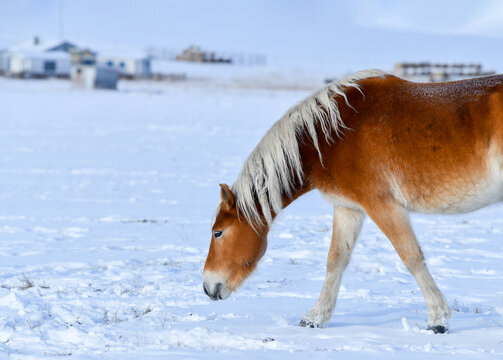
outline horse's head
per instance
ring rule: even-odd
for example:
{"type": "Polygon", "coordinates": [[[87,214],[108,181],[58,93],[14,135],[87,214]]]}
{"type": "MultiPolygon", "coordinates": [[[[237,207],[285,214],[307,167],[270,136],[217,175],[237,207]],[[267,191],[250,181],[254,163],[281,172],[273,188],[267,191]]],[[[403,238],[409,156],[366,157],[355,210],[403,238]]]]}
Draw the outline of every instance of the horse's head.
{"type": "Polygon", "coordinates": [[[203,272],[203,285],[205,293],[213,300],[226,299],[254,269],[257,263],[264,253],[266,246],[266,231],[259,226],[252,227],[243,217],[239,218],[234,196],[232,192],[227,185],[221,184],[221,205],[212,228],[212,237],[208,255],[203,272]]]}

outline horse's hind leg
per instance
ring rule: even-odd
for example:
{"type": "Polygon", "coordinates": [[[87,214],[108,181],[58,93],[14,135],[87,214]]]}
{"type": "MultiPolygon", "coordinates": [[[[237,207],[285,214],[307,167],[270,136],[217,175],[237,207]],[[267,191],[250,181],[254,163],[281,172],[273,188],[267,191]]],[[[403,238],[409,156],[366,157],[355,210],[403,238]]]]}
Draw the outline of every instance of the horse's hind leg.
{"type": "Polygon", "coordinates": [[[340,285],[343,272],[349,262],[352,250],[355,244],[363,222],[365,215],[363,211],[342,207],[335,207],[333,221],[333,233],[327,261],[327,267],[326,278],[320,295],[316,303],[312,309],[303,316],[299,326],[322,327],[330,320],[335,304],[336,299],[340,285]]]}
{"type": "Polygon", "coordinates": [[[429,317],[428,328],[432,330],[436,333],[443,333],[447,330],[448,324],[447,318],[450,317],[450,311],[443,296],[432,277],[425,263],[423,253],[417,241],[410,223],[407,210],[398,204],[387,201],[382,202],[365,209],[370,218],[375,222],[391,242],[400,257],[407,268],[415,278],[424,296],[429,312],[429,317]]]}

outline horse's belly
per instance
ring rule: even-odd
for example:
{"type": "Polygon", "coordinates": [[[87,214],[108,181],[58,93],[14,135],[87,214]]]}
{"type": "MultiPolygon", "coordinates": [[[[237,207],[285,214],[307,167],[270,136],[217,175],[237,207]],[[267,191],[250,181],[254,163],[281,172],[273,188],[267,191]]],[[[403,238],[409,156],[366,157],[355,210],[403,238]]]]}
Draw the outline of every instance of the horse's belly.
{"type": "Polygon", "coordinates": [[[442,213],[451,214],[469,212],[503,200],[503,183],[500,178],[491,177],[477,181],[472,180],[464,182],[460,181],[451,184],[447,183],[437,187],[434,191],[426,191],[421,194],[416,194],[405,199],[406,207],[414,211],[428,213],[442,213]]]}

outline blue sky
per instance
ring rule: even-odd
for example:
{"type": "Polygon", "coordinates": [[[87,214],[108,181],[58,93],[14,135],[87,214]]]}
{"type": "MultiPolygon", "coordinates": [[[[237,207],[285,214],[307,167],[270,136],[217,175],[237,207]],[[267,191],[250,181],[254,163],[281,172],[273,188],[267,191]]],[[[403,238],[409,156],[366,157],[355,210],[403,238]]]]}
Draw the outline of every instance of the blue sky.
{"type": "Polygon", "coordinates": [[[63,8],[64,37],[77,43],[123,45],[141,48],[152,46],[180,49],[190,44],[197,44],[209,49],[223,51],[264,53],[271,58],[287,58],[302,62],[331,61],[353,67],[388,67],[397,61],[465,61],[482,62],[489,67],[503,72],[503,2],[495,0],[459,1],[426,0],[418,1],[375,0],[321,1],[275,0],[238,1],[216,0],[211,1],[129,0],[98,1],[92,0],[22,0],[12,1],[0,0],[0,49],[30,39],[36,34],[45,39],[58,38],[60,33],[59,8],[63,8]]]}

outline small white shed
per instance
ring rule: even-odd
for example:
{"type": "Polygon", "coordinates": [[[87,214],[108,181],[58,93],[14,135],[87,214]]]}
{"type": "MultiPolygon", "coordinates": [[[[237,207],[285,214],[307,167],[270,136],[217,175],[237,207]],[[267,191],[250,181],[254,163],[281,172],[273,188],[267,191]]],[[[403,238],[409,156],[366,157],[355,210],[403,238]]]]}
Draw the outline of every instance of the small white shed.
{"type": "Polygon", "coordinates": [[[96,53],[88,48],[74,48],[69,51],[72,56],[72,60],[71,77],[74,88],[83,89],[116,89],[119,74],[117,70],[113,68],[103,66],[96,63],[96,53]]]}
{"type": "Polygon", "coordinates": [[[117,89],[118,73],[115,69],[101,66],[99,65],[94,65],[74,64],[71,72],[71,76],[74,88],[83,89],[106,89],[115,90],[117,89]]]}

